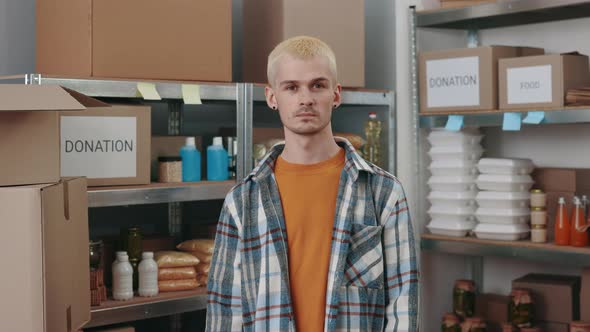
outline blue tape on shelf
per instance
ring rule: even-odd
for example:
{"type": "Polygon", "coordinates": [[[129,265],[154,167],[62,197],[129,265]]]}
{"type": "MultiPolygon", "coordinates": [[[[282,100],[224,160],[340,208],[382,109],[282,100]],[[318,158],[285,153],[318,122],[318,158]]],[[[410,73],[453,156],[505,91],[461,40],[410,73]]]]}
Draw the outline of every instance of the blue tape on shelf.
{"type": "Polygon", "coordinates": [[[445,128],[446,130],[453,131],[458,131],[462,129],[464,121],[464,117],[461,115],[449,115],[447,121],[445,128]]]}
{"type": "Polygon", "coordinates": [[[519,113],[504,113],[503,120],[503,124],[502,129],[505,131],[519,131],[521,127],[521,114],[519,113]]]}
{"type": "Polygon", "coordinates": [[[543,121],[545,116],[545,112],[543,111],[530,111],[532,112],[528,112],[526,117],[524,118],[522,122],[528,124],[539,124],[543,121]]]}

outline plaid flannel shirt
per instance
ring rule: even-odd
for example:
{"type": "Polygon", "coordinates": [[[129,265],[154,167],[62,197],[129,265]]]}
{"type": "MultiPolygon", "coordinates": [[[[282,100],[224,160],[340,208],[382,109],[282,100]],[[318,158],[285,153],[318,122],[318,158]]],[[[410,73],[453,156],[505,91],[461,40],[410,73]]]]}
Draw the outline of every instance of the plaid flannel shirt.
{"type": "MultiPolygon", "coordinates": [[[[337,138],[337,143],[346,150],[346,162],[340,178],[327,285],[324,331],[417,331],[418,275],[414,238],[406,198],[401,184],[395,177],[362,159],[347,140],[337,138]]],[[[253,171],[227,195],[218,225],[214,251],[208,282],[207,331],[296,331],[290,296],[287,236],[281,201],[273,172],[275,162],[285,145],[276,145],[253,171]]]]}

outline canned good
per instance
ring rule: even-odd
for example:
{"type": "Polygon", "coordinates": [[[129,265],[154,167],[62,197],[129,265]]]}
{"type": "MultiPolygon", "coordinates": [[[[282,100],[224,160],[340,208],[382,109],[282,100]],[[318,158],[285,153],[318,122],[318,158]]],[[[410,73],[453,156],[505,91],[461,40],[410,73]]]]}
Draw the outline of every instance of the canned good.
{"type": "Polygon", "coordinates": [[[546,225],[547,223],[547,212],[544,208],[540,207],[533,207],[531,210],[531,224],[534,225],[546,225]]]}
{"type": "Polygon", "coordinates": [[[466,320],[461,324],[462,330],[462,332],[486,332],[487,327],[483,319],[479,317],[469,317],[464,319],[466,320]]]}
{"type": "Polygon", "coordinates": [[[443,316],[441,328],[441,332],[461,332],[460,318],[456,315],[453,313],[447,313],[443,316]]]}
{"type": "Polygon", "coordinates": [[[533,207],[540,207],[545,208],[546,206],[546,194],[540,189],[533,189],[532,191],[531,189],[530,206],[533,207]]]}

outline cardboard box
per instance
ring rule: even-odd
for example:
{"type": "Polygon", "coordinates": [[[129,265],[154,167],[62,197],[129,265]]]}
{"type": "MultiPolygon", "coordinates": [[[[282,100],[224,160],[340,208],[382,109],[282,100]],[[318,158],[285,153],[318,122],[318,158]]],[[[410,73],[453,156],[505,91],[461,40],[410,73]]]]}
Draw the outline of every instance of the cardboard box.
{"type": "Polygon", "coordinates": [[[59,119],[57,111],[71,112],[76,114],[85,109],[83,105],[58,86],[52,85],[19,85],[1,84],[0,89],[0,140],[0,169],[0,186],[19,185],[57,182],[60,178],[59,141],[59,119]]]}
{"type": "Polygon", "coordinates": [[[476,297],[476,301],[475,316],[484,318],[487,325],[488,331],[493,332],[497,331],[501,332],[503,323],[509,321],[508,316],[508,307],[510,302],[510,298],[511,297],[497,294],[478,294],[476,297]]]}
{"type": "MultiPolygon", "coordinates": [[[[169,156],[180,156],[180,148],[185,145],[186,138],[190,136],[152,136],[151,141],[151,176],[152,180],[157,181],[158,177],[158,157],[169,156]]],[[[199,136],[194,136],[196,148],[200,151],[203,158],[202,138],[199,136]]]]}
{"type": "Polygon", "coordinates": [[[580,306],[580,319],[583,321],[590,321],[590,267],[587,267],[582,270],[581,281],[580,306]]]}
{"type": "Polygon", "coordinates": [[[109,105],[71,91],[80,101],[88,99],[92,102],[84,102],[88,107],[85,112],[73,114],[65,112],[60,113],[60,148],[61,176],[87,176],[89,186],[127,185],[150,184],[150,151],[151,129],[151,115],[150,106],[109,105]]]}
{"type": "Polygon", "coordinates": [[[543,55],[499,60],[499,83],[500,109],[556,108],[565,106],[565,96],[568,89],[586,86],[590,83],[589,61],[587,56],[583,55],[543,55]]]}
{"type": "Polygon", "coordinates": [[[243,2],[243,59],[242,63],[243,77],[244,82],[267,83],[267,58],[274,47],[283,40],[300,35],[307,35],[316,37],[327,43],[335,53],[338,70],[338,80],[344,87],[365,87],[365,12],[363,0],[326,0],[322,1],[304,0],[293,1],[281,0],[249,0],[243,2]],[[325,23],[328,17],[333,18],[329,25],[325,23]]]}
{"type": "Polygon", "coordinates": [[[454,111],[494,110],[498,108],[498,60],[502,58],[509,58],[535,54],[544,54],[544,49],[503,46],[485,46],[476,48],[440,50],[419,53],[420,109],[421,113],[454,111]]]}
{"type": "Polygon", "coordinates": [[[89,262],[88,231],[88,211],[86,178],[72,178],[49,184],[0,188],[0,218],[1,222],[0,241],[4,249],[3,264],[5,273],[1,273],[2,297],[0,301],[0,319],[3,331],[71,331],[82,327],[90,318],[89,262]]]}
{"type": "Polygon", "coordinates": [[[512,288],[522,288],[530,290],[535,304],[535,319],[560,323],[568,323],[572,321],[579,320],[580,314],[580,277],[574,276],[539,274],[528,274],[512,281],[512,288]]]}
{"type": "Polygon", "coordinates": [[[576,169],[572,168],[536,168],[532,174],[532,176],[535,182],[535,187],[539,188],[547,192],[551,191],[570,192],[574,192],[579,195],[586,194],[590,194],[590,169],[584,169],[580,168],[576,169]]]}
{"type": "Polygon", "coordinates": [[[38,0],[36,8],[36,32],[37,72],[48,75],[83,77],[111,77],[120,78],[219,81],[232,81],[232,33],[231,0],[208,1],[204,0],[164,2],[153,0],[128,0],[123,2],[114,0],[38,0]],[[153,47],[156,41],[165,41],[167,47],[153,47]]]}

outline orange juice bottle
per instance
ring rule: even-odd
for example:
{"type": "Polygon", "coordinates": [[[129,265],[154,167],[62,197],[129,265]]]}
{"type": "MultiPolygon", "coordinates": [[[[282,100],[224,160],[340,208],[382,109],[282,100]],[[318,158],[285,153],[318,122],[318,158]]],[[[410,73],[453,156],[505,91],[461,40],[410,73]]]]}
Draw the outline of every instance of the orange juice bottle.
{"type": "Polygon", "coordinates": [[[554,228],[555,236],[555,244],[562,245],[566,246],[570,244],[570,225],[568,217],[564,198],[560,197],[558,201],[558,206],[555,219],[555,230],[554,228]]]}
{"type": "Polygon", "coordinates": [[[570,225],[571,229],[570,242],[572,246],[579,247],[583,247],[588,246],[589,242],[588,234],[585,227],[586,223],[584,217],[584,212],[579,198],[574,196],[574,208],[570,225]]]}

